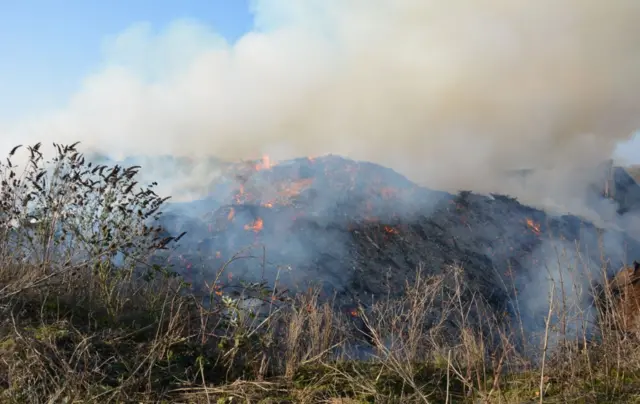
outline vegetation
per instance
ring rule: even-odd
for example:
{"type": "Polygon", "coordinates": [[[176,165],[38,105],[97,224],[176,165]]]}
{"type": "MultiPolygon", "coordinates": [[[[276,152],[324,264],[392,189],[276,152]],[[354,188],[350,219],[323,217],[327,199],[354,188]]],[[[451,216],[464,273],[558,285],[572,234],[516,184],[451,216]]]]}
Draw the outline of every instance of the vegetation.
{"type": "MultiPolygon", "coordinates": [[[[443,403],[466,402],[505,403],[540,402],[640,402],[640,347],[622,329],[612,305],[598,305],[597,324],[603,324],[595,341],[567,323],[583,324],[592,319],[589,314],[566,306],[563,283],[549,295],[549,313],[542,336],[525,335],[519,326],[512,327],[490,311],[460,282],[460,267],[436,277],[423,277],[420,267],[402,298],[380,301],[367,311],[355,313],[364,325],[356,328],[354,318],[333,308],[331,302],[321,302],[315,289],[287,300],[263,285],[255,285],[265,298],[264,315],[251,314],[216,285],[226,268],[219,268],[204,300],[157,259],[159,251],[169,249],[180,237],[167,237],[157,222],[165,199],[136,183],[137,168],[91,166],[73,146],[55,145],[56,157],[44,162],[40,144],[27,148],[27,162],[19,165],[11,160],[19,150],[15,148],[0,170],[0,401],[10,403],[71,402],[179,402],[332,403],[402,402],[443,403]],[[482,312],[483,324],[469,321],[469,312],[482,312]],[[453,322],[460,331],[455,337],[447,332],[447,324],[453,322]],[[357,342],[363,346],[355,358],[350,349],[357,342]],[[366,349],[373,355],[367,359],[360,357],[366,349]],[[542,342],[528,346],[530,340],[542,342]]],[[[614,299],[605,293],[603,299],[614,299]]]]}

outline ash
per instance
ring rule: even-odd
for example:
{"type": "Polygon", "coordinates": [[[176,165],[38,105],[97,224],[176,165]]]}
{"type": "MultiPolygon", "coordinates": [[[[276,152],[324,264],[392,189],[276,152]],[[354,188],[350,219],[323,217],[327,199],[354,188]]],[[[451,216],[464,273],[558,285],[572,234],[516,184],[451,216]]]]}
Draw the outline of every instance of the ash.
{"type": "MultiPolygon", "coordinates": [[[[586,198],[596,207],[605,200],[619,207],[613,221],[596,225],[582,217],[566,214],[555,214],[522,204],[512,197],[494,194],[484,195],[466,191],[453,194],[418,186],[393,170],[370,163],[354,161],[332,155],[315,159],[303,158],[272,166],[267,160],[225,166],[223,175],[207,186],[213,193],[200,200],[172,205],[162,223],[172,235],[187,231],[179,247],[163,258],[172,263],[197,289],[212,281],[222,268],[221,287],[240,288],[240,281],[262,283],[282,293],[294,293],[315,285],[322,289],[321,298],[337,297],[338,307],[401,295],[421,265],[426,275],[446,275],[454,268],[463,268],[460,278],[465,287],[465,298],[478,295],[494,313],[505,313],[512,319],[518,318],[525,332],[532,335],[543,329],[551,285],[560,285],[564,298],[582,310],[590,306],[589,289],[593,282],[614,272],[640,255],[640,245],[634,236],[640,204],[640,186],[623,170],[616,167],[604,193],[595,182],[586,198]],[[570,283],[581,285],[583,291],[577,291],[570,283]]],[[[452,335],[459,325],[451,321],[452,335]]],[[[456,286],[448,280],[451,290],[456,286]]]]}

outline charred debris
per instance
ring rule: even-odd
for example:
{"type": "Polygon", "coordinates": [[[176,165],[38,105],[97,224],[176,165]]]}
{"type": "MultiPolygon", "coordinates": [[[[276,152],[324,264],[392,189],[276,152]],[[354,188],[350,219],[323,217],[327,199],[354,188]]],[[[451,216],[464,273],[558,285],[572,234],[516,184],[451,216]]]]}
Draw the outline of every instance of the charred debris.
{"type": "MultiPolygon", "coordinates": [[[[403,293],[407,281],[413,279],[417,266],[422,265],[427,274],[442,274],[456,266],[462,267],[464,284],[479,294],[497,311],[509,311],[512,293],[534,283],[551,262],[559,262],[549,252],[568,248],[581,249],[581,260],[588,260],[596,268],[601,268],[604,257],[609,273],[617,271],[631,257],[639,257],[640,243],[620,230],[600,229],[577,216],[548,214],[541,210],[522,205],[516,199],[501,195],[482,195],[463,191],[455,195],[420,187],[391,169],[330,155],[318,158],[305,158],[274,165],[266,158],[257,162],[228,166],[222,180],[212,186],[217,191],[208,200],[182,204],[165,215],[163,225],[173,234],[187,233],[177,249],[164,257],[196,287],[210,281],[221,267],[226,268],[221,287],[237,287],[237,280],[263,282],[290,291],[305,289],[311,283],[321,285],[324,296],[337,295],[341,301],[352,303],[354,299],[365,302],[385,296],[403,293]]],[[[620,173],[613,175],[623,213],[632,210],[633,195],[640,189],[632,178],[620,173]]]]}

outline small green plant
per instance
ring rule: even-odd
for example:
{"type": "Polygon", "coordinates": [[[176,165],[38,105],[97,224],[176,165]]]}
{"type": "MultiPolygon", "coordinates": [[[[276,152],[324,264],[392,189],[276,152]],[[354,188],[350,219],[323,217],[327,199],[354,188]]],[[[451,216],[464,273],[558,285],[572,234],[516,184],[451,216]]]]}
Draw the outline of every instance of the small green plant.
{"type": "Polygon", "coordinates": [[[156,251],[166,248],[175,238],[163,237],[164,229],[158,225],[162,206],[168,198],[162,198],[154,192],[155,182],[145,187],[138,186],[136,176],[140,167],[93,165],[76,149],[77,143],[70,145],[53,144],[55,155],[51,160],[44,160],[41,143],[26,147],[26,162],[21,165],[13,161],[21,146],[14,147],[5,163],[0,163],[0,259],[5,263],[11,262],[16,265],[27,263],[39,267],[43,275],[52,276],[75,271],[79,268],[93,268],[104,287],[103,294],[106,301],[114,301],[117,285],[130,279],[135,269],[141,269],[156,251]],[[105,272],[119,272],[118,282],[107,282],[105,272]]]}

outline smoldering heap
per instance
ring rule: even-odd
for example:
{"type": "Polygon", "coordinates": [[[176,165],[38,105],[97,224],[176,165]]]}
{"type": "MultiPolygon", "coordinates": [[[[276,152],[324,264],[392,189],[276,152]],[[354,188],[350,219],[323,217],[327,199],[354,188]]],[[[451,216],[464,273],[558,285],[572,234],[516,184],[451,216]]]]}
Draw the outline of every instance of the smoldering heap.
{"type": "MultiPolygon", "coordinates": [[[[534,329],[546,312],[548,278],[573,268],[597,278],[603,270],[611,274],[640,252],[640,244],[620,228],[600,228],[576,216],[551,214],[522,204],[508,196],[461,192],[455,195],[418,186],[393,170],[374,164],[330,156],[299,159],[272,165],[266,157],[261,161],[226,166],[223,179],[214,184],[212,197],[199,201],[174,205],[164,218],[164,224],[171,233],[188,232],[168,260],[197,287],[212,282],[217,271],[234,256],[242,256],[226,266],[221,287],[232,286],[238,281],[262,281],[294,291],[306,288],[310,282],[321,285],[325,297],[335,293],[345,302],[355,298],[365,301],[402,293],[406,282],[412,280],[419,265],[428,274],[440,274],[453,266],[463,267],[463,282],[482,297],[497,312],[515,313],[514,292],[519,295],[519,316],[525,319],[525,325],[534,329]]],[[[625,196],[638,184],[624,182],[625,196]]]]}

